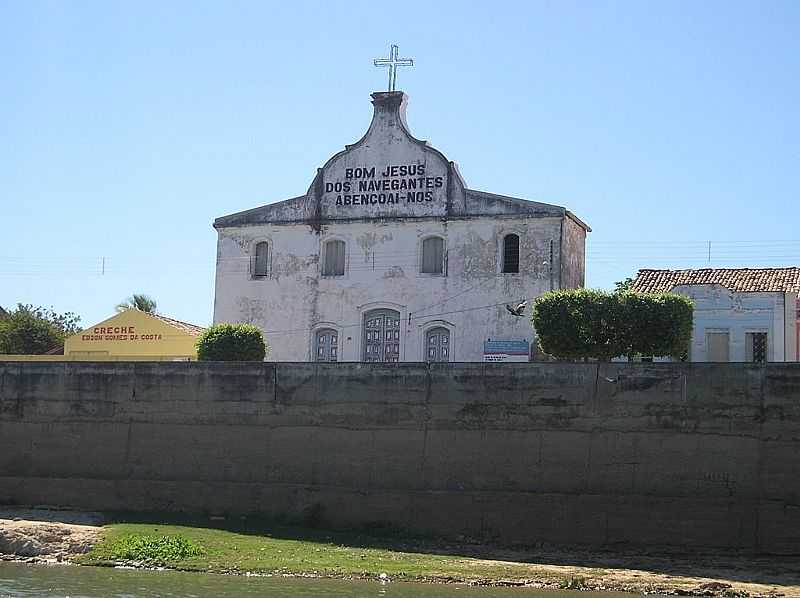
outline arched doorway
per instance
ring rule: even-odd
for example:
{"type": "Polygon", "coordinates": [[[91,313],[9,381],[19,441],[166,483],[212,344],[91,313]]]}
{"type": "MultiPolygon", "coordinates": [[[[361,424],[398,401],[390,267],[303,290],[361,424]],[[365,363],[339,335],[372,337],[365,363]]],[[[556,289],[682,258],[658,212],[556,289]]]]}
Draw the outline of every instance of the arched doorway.
{"type": "Polygon", "coordinates": [[[400,313],[394,310],[386,309],[378,309],[366,313],[364,317],[363,336],[363,362],[377,362],[394,363],[399,362],[401,334],[400,323],[400,313]]]}
{"type": "Polygon", "coordinates": [[[317,331],[315,337],[315,360],[323,362],[334,362],[338,361],[338,334],[336,330],[326,328],[317,331]]]}
{"type": "Polygon", "coordinates": [[[451,346],[450,343],[450,332],[447,328],[441,327],[436,327],[427,331],[425,336],[426,348],[426,360],[429,362],[446,362],[450,361],[451,346]]]}

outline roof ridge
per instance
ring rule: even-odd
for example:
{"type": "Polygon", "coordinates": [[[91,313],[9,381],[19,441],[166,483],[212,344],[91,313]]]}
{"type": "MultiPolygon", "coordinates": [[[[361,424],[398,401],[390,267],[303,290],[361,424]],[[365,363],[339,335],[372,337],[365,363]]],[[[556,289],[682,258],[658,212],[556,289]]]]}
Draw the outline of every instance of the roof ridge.
{"type": "Polygon", "coordinates": [[[174,318],[158,313],[142,312],[165,323],[170,324],[176,324],[190,328],[199,333],[205,330],[205,327],[194,324],[174,318]]]}
{"type": "Polygon", "coordinates": [[[734,292],[791,292],[800,293],[800,266],[784,266],[779,267],[753,268],[749,267],[735,268],[704,268],[679,270],[663,269],[639,269],[632,289],[643,292],[669,292],[676,286],[717,284],[734,292]]]}

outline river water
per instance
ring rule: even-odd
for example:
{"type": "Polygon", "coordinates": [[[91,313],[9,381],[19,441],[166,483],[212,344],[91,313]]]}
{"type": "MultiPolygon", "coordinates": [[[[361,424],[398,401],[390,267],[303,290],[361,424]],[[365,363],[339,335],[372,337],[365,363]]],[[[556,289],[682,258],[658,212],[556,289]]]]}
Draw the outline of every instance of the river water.
{"type": "Polygon", "coordinates": [[[18,563],[0,562],[0,598],[240,598],[260,597],[315,598],[347,597],[352,598],[528,598],[538,594],[541,598],[629,598],[630,594],[535,590],[520,588],[480,588],[402,583],[382,583],[377,582],[286,578],[230,576],[164,571],[159,572],[57,565],[30,565],[18,563]]]}

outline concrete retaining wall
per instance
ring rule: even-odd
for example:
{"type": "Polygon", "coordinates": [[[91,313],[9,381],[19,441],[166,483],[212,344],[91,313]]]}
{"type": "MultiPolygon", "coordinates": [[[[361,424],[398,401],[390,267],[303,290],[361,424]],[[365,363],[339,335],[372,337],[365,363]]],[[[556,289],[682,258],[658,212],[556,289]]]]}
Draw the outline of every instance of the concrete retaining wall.
{"type": "Polygon", "coordinates": [[[411,530],[473,537],[507,543],[634,544],[732,548],[769,553],[800,553],[800,364],[753,366],[741,364],[404,364],[389,366],[346,364],[75,363],[0,362],[0,502],[66,505],[94,509],[171,510],[301,515],[318,504],[329,523],[340,525],[389,522],[411,530]]]}

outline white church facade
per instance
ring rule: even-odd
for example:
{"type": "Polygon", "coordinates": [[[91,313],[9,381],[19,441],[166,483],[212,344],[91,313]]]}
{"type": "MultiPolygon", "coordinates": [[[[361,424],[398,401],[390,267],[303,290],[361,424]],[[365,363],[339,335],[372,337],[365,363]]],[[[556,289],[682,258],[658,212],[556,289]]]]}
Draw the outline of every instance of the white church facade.
{"type": "Polygon", "coordinates": [[[247,322],[261,327],[270,346],[270,361],[346,361],[385,362],[527,360],[533,338],[529,307],[518,316],[510,311],[551,289],[583,287],[584,280],[585,237],[590,228],[563,207],[467,189],[455,165],[440,152],[410,134],[405,118],[406,94],[400,91],[373,93],[374,117],[364,137],[327,160],[304,195],[215,219],[214,226],[218,233],[214,322],[247,322]]]}

